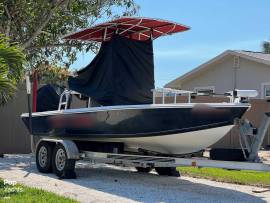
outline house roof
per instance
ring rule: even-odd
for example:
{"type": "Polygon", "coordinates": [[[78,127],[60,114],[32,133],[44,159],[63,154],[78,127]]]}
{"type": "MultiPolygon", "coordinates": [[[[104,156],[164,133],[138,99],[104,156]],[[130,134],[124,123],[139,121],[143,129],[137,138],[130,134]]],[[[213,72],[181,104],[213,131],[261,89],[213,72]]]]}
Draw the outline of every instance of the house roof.
{"type": "Polygon", "coordinates": [[[239,56],[240,57],[260,63],[262,63],[270,66],[270,54],[268,54],[260,52],[256,52],[241,50],[228,50],[224,52],[210,60],[204,63],[192,70],[177,78],[170,82],[165,85],[165,87],[173,87],[176,82],[179,83],[192,77],[197,73],[200,72],[205,69],[210,65],[215,63],[219,61],[225,57],[229,55],[239,56]]]}
{"type": "Polygon", "coordinates": [[[268,61],[270,61],[270,54],[268,54],[260,52],[245,51],[241,50],[237,50],[233,51],[236,52],[240,54],[244,54],[244,55],[252,57],[263,60],[268,61]]]}

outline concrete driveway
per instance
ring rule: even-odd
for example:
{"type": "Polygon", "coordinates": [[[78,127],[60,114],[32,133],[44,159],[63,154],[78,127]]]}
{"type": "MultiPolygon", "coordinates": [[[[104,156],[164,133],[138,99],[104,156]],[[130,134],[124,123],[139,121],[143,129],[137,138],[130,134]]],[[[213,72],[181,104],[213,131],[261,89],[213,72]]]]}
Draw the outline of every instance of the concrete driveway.
{"type": "Polygon", "coordinates": [[[77,179],[71,180],[59,180],[54,174],[42,174],[37,171],[35,165],[34,158],[29,155],[8,155],[0,159],[0,177],[6,179],[18,182],[30,186],[40,188],[73,198],[83,202],[253,202],[270,202],[270,192],[257,193],[251,192],[254,190],[265,190],[261,188],[216,182],[202,179],[198,179],[186,177],[177,178],[171,177],[162,177],[154,173],[148,174],[140,174],[129,168],[122,168],[105,165],[95,165],[79,162],[76,166],[77,179]]]}

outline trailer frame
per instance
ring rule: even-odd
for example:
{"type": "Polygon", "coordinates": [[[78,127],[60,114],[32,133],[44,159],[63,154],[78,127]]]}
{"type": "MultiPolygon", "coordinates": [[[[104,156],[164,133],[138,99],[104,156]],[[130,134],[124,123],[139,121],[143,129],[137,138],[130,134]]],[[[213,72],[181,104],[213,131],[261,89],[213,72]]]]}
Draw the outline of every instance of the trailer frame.
{"type": "Polygon", "coordinates": [[[72,161],[74,165],[72,166],[62,173],[54,173],[62,178],[76,178],[75,171],[75,162],[79,160],[88,162],[94,164],[99,163],[110,164],[124,167],[147,168],[151,169],[156,168],[174,169],[177,167],[185,166],[198,167],[203,167],[218,168],[238,170],[270,171],[270,165],[263,163],[257,163],[248,161],[244,162],[234,161],[229,161],[209,160],[208,158],[202,157],[182,158],[166,156],[153,156],[136,154],[124,153],[121,154],[117,153],[93,152],[94,151],[79,151],[76,146],[74,142],[70,140],[46,139],[41,139],[39,143],[53,143],[54,146],[59,145],[63,146],[66,152],[67,158],[66,156],[67,161],[72,161]],[[71,176],[66,174],[72,174],[71,176]]]}

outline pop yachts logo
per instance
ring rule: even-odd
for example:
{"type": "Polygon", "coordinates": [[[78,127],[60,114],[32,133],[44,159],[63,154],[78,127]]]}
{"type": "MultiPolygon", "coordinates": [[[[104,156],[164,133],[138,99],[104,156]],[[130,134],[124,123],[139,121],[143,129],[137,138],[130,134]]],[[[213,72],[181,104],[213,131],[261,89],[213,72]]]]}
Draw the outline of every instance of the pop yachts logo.
{"type": "Polygon", "coordinates": [[[2,187],[3,191],[2,189],[3,193],[3,196],[1,195],[4,199],[10,199],[10,195],[19,193],[23,192],[23,188],[20,186],[18,186],[16,181],[15,181],[4,179],[3,184],[3,189],[2,187]]]}
{"type": "Polygon", "coordinates": [[[15,181],[13,181],[5,179],[4,182],[5,187],[6,185],[10,186],[14,186],[18,183],[15,181]]]}

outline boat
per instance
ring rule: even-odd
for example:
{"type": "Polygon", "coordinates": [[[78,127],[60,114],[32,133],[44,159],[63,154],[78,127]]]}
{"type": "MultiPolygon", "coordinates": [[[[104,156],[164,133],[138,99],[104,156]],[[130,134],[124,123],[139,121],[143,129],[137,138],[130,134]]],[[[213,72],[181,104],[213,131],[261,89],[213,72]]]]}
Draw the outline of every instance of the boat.
{"type": "MultiPolygon", "coordinates": [[[[96,146],[112,144],[114,149],[121,145],[122,151],[151,154],[182,155],[200,151],[214,144],[228,133],[235,124],[235,119],[241,118],[250,107],[244,98],[251,96],[255,92],[241,94],[241,91],[234,90],[229,94],[232,102],[214,103],[191,103],[190,100],[192,92],[162,88],[158,90],[154,90],[154,71],[153,40],[163,36],[185,31],[191,29],[184,25],[164,20],[147,18],[125,17],[104,23],[64,36],[64,40],[92,41],[101,43],[100,50],[90,64],[81,70],[76,75],[69,78],[69,89],[64,91],[59,97],[59,108],[46,111],[22,114],[21,118],[33,136],[57,139],[71,139],[83,148],[95,148],[96,146]],[[88,106],[84,108],[68,109],[68,102],[72,93],[88,100],[88,106]],[[189,102],[185,103],[177,103],[177,95],[186,95],[189,102]],[[166,95],[174,95],[174,102],[170,104],[166,103],[164,99],[166,95]],[[158,104],[154,99],[161,91],[162,97],[162,102],[158,104]]],[[[43,104],[48,97],[43,96],[43,104]]]]}

